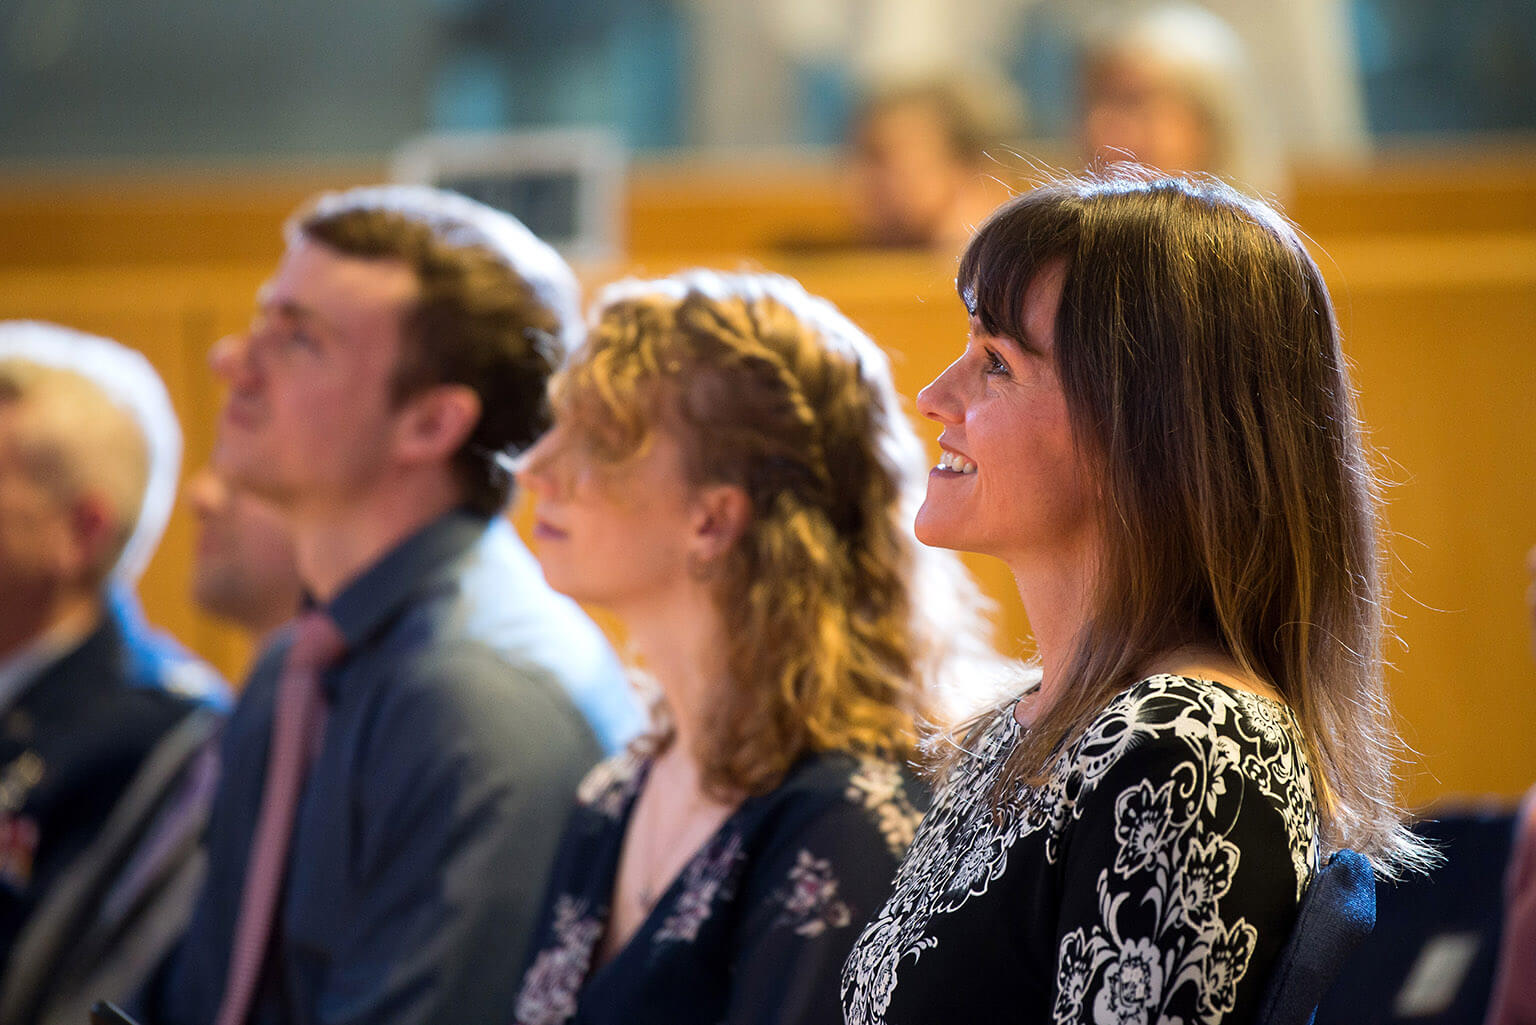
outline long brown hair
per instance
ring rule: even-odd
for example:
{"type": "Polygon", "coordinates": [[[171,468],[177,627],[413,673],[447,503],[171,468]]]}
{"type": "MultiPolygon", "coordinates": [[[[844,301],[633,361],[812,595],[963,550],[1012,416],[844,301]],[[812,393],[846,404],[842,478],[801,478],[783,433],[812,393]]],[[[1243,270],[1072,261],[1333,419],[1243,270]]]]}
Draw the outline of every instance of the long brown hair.
{"type": "MultiPolygon", "coordinates": [[[[696,271],[663,280],[620,283],[600,297],[596,324],[552,389],[555,416],[577,430],[592,456],[616,463],[639,451],[656,429],[667,429],[680,440],[690,484],[736,484],[751,500],[751,522],[711,578],[716,602],[728,621],[727,662],[731,683],[712,706],[695,755],[706,786],[721,794],[761,793],[774,787],[806,751],[836,749],[906,759],[917,744],[914,722],[941,667],[987,664],[980,594],[953,554],[922,549],[909,528],[927,465],[922,447],[901,409],[884,353],[840,313],[787,278],[696,271]]],[[[664,727],[653,743],[668,743],[664,727]]]]}
{"type": "Polygon", "coordinates": [[[1093,178],[1059,180],[1013,199],[983,224],[962,258],[957,282],[963,301],[989,333],[1022,338],[1025,289],[1048,263],[1064,262],[1067,274],[1055,322],[1057,365],[1077,445],[1101,472],[1104,550],[1088,617],[1064,665],[1065,687],[1020,743],[1003,778],[1039,780],[1053,755],[1079,736],[1113,696],[1144,675],[1148,659],[1188,644],[1213,645],[1282,695],[1301,725],[1319,791],[1320,831],[1325,848],[1354,847],[1389,874],[1424,862],[1424,850],[1404,827],[1394,794],[1400,747],[1385,696],[1381,653],[1383,633],[1377,481],[1368,464],[1331,300],[1319,270],[1290,225],[1272,209],[1213,180],[1153,177],[1124,169],[1093,178]]]}

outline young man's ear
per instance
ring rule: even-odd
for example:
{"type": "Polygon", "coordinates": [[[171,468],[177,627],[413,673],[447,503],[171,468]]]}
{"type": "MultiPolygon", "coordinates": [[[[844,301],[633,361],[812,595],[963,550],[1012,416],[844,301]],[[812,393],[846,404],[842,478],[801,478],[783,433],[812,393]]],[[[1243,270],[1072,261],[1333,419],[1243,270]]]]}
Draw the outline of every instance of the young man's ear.
{"type": "Polygon", "coordinates": [[[701,488],[695,498],[695,513],[691,543],[692,557],[702,564],[708,564],[724,555],[744,534],[751,520],[752,510],[750,499],[741,487],[731,484],[714,484],[701,488]]]}
{"type": "Polygon", "coordinates": [[[471,435],[480,418],[482,407],[479,396],[468,386],[455,384],[433,386],[406,400],[396,427],[397,451],[402,459],[411,463],[429,463],[451,458],[471,435]]]}

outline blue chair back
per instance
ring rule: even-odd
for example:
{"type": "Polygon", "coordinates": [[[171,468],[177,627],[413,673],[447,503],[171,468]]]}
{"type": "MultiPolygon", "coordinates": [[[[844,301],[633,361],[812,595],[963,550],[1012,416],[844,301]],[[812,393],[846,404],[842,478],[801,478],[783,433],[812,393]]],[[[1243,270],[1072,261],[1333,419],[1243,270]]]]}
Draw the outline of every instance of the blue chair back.
{"type": "Polygon", "coordinates": [[[1437,808],[1434,818],[1415,823],[1414,832],[1433,844],[1445,859],[1426,875],[1412,874],[1399,881],[1382,880],[1377,888],[1377,928],[1345,962],[1317,1011],[1316,1025],[1484,1025],[1502,928],[1504,878],[1515,828],[1512,811],[1504,806],[1437,808]]]}
{"type": "Polygon", "coordinates": [[[1369,934],[1375,924],[1376,910],[1374,873],[1368,860],[1354,850],[1340,850],[1325,864],[1302,898],[1295,927],[1276,964],[1256,1020],[1264,1025],[1312,1025],[1317,1006],[1350,952],[1369,934]]]}

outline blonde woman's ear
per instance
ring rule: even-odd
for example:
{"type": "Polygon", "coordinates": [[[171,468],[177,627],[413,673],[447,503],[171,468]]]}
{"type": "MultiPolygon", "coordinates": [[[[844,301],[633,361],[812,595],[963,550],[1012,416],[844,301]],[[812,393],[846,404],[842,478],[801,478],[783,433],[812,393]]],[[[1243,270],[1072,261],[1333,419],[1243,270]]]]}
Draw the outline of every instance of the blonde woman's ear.
{"type": "Polygon", "coordinates": [[[731,484],[712,484],[700,488],[695,498],[695,512],[691,542],[690,565],[712,563],[731,549],[745,532],[751,520],[752,511],[750,499],[742,487],[731,484]]]}

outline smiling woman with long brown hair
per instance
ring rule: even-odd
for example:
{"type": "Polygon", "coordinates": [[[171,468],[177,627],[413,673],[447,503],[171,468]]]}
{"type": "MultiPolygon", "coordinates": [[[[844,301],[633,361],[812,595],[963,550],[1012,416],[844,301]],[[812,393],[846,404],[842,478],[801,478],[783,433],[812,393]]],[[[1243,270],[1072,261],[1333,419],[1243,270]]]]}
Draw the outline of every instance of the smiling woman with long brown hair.
{"type": "Polygon", "coordinates": [[[957,284],[971,320],[966,351],[919,396],[919,410],[941,425],[942,456],[915,525],[925,543],[997,555],[1012,568],[1039,650],[1040,683],[946,738],[947,777],[902,866],[889,902],[863,932],[844,973],[844,1005],[851,1024],[1018,1020],[1135,1024],[1249,1022],[1322,856],[1355,847],[1388,874],[1425,859],[1391,800],[1396,747],[1383,693],[1377,504],[1327,289],[1295,233],[1274,210],[1212,180],[1160,179],[1126,171],[1047,185],[1008,202],[981,227],[962,259],[957,284]]]}

